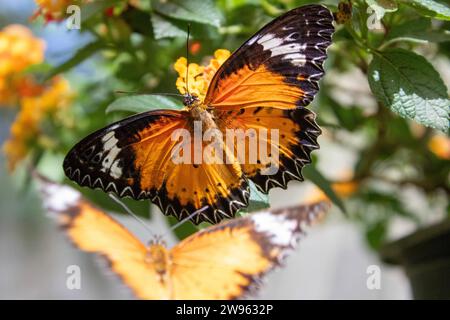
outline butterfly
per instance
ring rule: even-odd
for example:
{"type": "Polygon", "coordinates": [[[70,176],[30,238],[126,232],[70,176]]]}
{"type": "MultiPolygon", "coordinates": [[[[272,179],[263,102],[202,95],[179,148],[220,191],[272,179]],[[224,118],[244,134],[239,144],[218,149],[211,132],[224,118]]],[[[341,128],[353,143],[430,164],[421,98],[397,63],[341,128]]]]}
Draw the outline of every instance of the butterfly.
{"type": "MultiPolygon", "coordinates": [[[[248,206],[250,193],[249,180],[263,193],[268,193],[271,188],[278,187],[285,189],[290,180],[303,181],[301,169],[311,161],[310,153],[319,147],[317,139],[321,132],[315,120],[315,113],[305,108],[319,90],[318,82],[324,74],[323,66],[334,30],[332,13],[325,7],[320,5],[306,5],[292,10],[273,20],[249,39],[224,62],[213,76],[203,101],[188,93],[184,97],[184,108],[180,110],[154,110],[138,114],[112,124],[89,135],[74,146],[66,156],[63,166],[66,175],[81,186],[99,188],[122,197],[128,196],[138,200],[149,199],[160,208],[165,215],[173,215],[180,221],[205,205],[209,208],[192,219],[195,224],[202,222],[218,223],[225,218],[233,218],[237,211],[248,206]],[[277,130],[277,140],[273,135],[257,136],[257,148],[271,150],[275,147],[277,158],[263,157],[245,145],[245,160],[236,157],[239,146],[230,148],[222,143],[219,147],[219,152],[224,154],[227,160],[222,163],[173,163],[171,156],[180,141],[172,139],[173,133],[183,129],[193,134],[195,121],[204,125],[202,130],[215,129],[222,133],[228,130],[277,130]],[[276,169],[270,174],[266,174],[265,170],[272,166],[276,169]],[[253,163],[246,158],[256,154],[253,163]]],[[[188,150],[195,149],[194,143],[189,143],[188,150]]]]}
{"type": "Polygon", "coordinates": [[[313,223],[327,211],[330,204],[326,201],[282,209],[258,212],[206,228],[188,237],[169,250],[160,237],[156,237],[145,245],[120,224],[108,215],[83,198],[81,193],[70,187],[46,181],[40,183],[46,209],[56,217],[72,242],[80,249],[86,252],[95,253],[107,259],[110,267],[134,293],[136,297],[143,299],[235,299],[245,297],[255,292],[264,275],[282,262],[283,258],[292,250],[297,243],[305,225],[313,223]]]}

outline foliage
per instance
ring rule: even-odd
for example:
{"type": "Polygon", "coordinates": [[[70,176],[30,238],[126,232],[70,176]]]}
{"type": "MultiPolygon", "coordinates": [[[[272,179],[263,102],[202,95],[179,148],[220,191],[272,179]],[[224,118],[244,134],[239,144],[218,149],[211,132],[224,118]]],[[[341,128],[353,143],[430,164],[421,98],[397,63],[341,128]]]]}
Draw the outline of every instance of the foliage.
{"type": "MultiPolygon", "coordinates": [[[[375,248],[386,238],[390,222],[397,216],[419,223],[420,219],[402,200],[401,193],[405,186],[413,186],[433,202],[439,194],[449,195],[449,153],[441,152],[450,142],[445,136],[439,145],[429,148],[431,140],[448,134],[450,101],[447,88],[434,66],[436,59],[444,59],[448,65],[450,54],[450,9],[447,3],[435,0],[343,0],[341,5],[352,5],[352,14],[338,25],[326,67],[329,76],[350,73],[360,73],[366,77],[372,91],[371,101],[375,102],[375,107],[371,108],[357,101],[349,105],[338,98],[337,91],[342,90],[336,82],[324,80],[318,97],[311,106],[317,113],[320,124],[332,141],[344,148],[352,148],[358,157],[350,176],[343,179],[358,186],[347,200],[341,198],[349,196],[334,188],[336,183],[313,166],[305,170],[305,176],[323,190],[324,194],[363,226],[370,244],[375,248]],[[355,146],[348,145],[349,136],[362,138],[363,142],[355,146]]],[[[188,22],[191,30],[189,53],[191,61],[201,64],[203,57],[212,55],[217,48],[234,50],[263,25],[286,10],[308,3],[324,3],[336,13],[339,1],[287,0],[197,0],[137,1],[116,0],[108,1],[80,2],[83,14],[80,32],[91,35],[91,41],[62,64],[33,71],[38,79],[49,79],[60,73],[75,74],[80,64],[94,60],[97,72],[105,76],[92,79],[88,76],[76,83],[77,96],[67,116],[75,120],[69,130],[62,124],[54,124],[51,147],[34,146],[32,161],[38,162],[45,153],[64,155],[74,143],[92,131],[132,113],[161,108],[180,108],[180,102],[165,96],[118,94],[116,90],[132,91],[143,93],[175,93],[176,74],[172,66],[178,58],[186,55],[185,48],[188,22]]],[[[250,210],[268,206],[268,198],[253,193],[254,204],[250,210]]],[[[148,214],[148,203],[133,203],[133,209],[140,214],[148,214]]],[[[176,233],[182,237],[196,229],[187,224],[176,233]]],[[[102,196],[91,196],[100,206],[108,205],[102,196]]]]}

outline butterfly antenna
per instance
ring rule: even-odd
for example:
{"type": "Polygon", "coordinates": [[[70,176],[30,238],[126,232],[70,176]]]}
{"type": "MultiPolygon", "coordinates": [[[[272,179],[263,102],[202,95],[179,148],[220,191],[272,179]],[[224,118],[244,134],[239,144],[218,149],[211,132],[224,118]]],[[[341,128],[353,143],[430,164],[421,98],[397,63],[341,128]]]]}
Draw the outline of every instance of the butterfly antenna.
{"type": "Polygon", "coordinates": [[[190,94],[189,91],[189,85],[188,80],[189,82],[189,45],[190,29],[191,27],[190,23],[188,23],[187,28],[187,32],[186,49],[186,58],[187,62],[186,75],[186,91],[188,95],[190,94]]]}
{"type": "Polygon", "coordinates": [[[112,194],[108,194],[110,198],[116,202],[118,204],[129,214],[135,219],[149,232],[152,237],[154,236],[154,234],[150,227],[140,218],[129,209],[127,205],[114,195],[112,194]]]}
{"type": "Polygon", "coordinates": [[[209,206],[205,206],[202,208],[197,210],[191,214],[174,225],[169,229],[172,231],[176,229],[187,221],[194,217],[195,216],[201,213],[207,209],[209,208],[209,206]]]}

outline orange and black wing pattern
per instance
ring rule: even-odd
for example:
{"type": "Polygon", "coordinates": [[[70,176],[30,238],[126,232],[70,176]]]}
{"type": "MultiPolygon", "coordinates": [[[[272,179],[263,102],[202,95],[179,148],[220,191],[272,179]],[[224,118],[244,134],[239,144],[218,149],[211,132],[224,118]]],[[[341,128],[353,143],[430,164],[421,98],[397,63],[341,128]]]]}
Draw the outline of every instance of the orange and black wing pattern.
{"type": "Polygon", "coordinates": [[[216,73],[210,84],[204,103],[209,106],[223,110],[227,109],[251,107],[273,107],[288,109],[308,105],[313,99],[319,88],[318,83],[324,73],[323,64],[327,56],[326,52],[331,43],[331,38],[334,31],[332,14],[326,7],[319,5],[307,5],[292,10],[273,20],[248,40],[226,60],[216,73]]]}
{"type": "Polygon", "coordinates": [[[262,211],[207,228],[187,238],[169,250],[160,242],[154,242],[146,246],[115,220],[83,198],[79,192],[72,188],[45,181],[43,185],[44,203],[49,212],[55,215],[73,243],[83,251],[100,255],[108,260],[110,267],[133,292],[140,299],[234,299],[243,298],[255,292],[261,279],[267,272],[280,265],[289,252],[296,246],[305,226],[313,223],[328,210],[329,205],[327,201],[313,203],[306,205],[276,210],[262,211]]]}
{"type": "Polygon", "coordinates": [[[303,181],[302,168],[311,162],[311,152],[319,148],[317,138],[322,133],[315,121],[316,115],[306,108],[284,109],[268,107],[250,107],[238,110],[218,111],[216,113],[218,123],[225,130],[233,128],[233,132],[241,131],[254,134],[252,138],[247,136],[244,143],[235,138],[233,142],[235,154],[241,164],[242,170],[246,177],[254,182],[258,189],[264,193],[268,193],[271,188],[278,187],[286,189],[289,181],[294,180],[303,181]],[[240,145],[245,146],[245,152],[238,150],[240,145]],[[255,145],[253,152],[249,149],[255,145]]]}
{"type": "Polygon", "coordinates": [[[327,56],[327,49],[331,43],[331,38],[334,31],[332,13],[322,5],[308,5],[290,11],[271,22],[242,45],[220,68],[214,76],[205,99],[205,104],[211,107],[221,130],[231,129],[256,130],[258,149],[263,145],[269,150],[264,160],[261,152],[252,152],[248,149],[250,143],[246,144],[246,159],[240,159],[242,170],[247,178],[253,181],[262,192],[267,193],[273,187],[285,188],[290,180],[303,180],[301,169],[311,161],[310,152],[319,148],[317,138],[322,133],[315,120],[315,114],[305,108],[313,99],[319,88],[318,82],[324,74],[323,64],[327,56]],[[267,130],[267,137],[257,135],[262,130],[267,130]],[[259,157],[253,162],[248,158],[255,154],[259,157]],[[269,134],[275,131],[279,132],[276,139],[269,134]],[[270,150],[275,150],[278,156],[271,154],[270,150]]]}
{"type": "MultiPolygon", "coordinates": [[[[231,163],[211,163],[205,162],[197,164],[193,160],[180,163],[172,161],[173,152],[181,142],[174,133],[178,128],[184,130],[193,136],[189,114],[185,111],[160,110],[139,114],[115,123],[88,136],[75,145],[65,158],[63,168],[68,177],[82,186],[99,189],[116,194],[121,197],[128,196],[138,200],[149,199],[158,206],[164,214],[174,216],[179,219],[183,219],[204,206],[209,206],[206,210],[194,217],[193,222],[197,224],[204,221],[216,223],[225,218],[231,218],[239,209],[248,205],[249,186],[239,164],[235,161],[231,163]]],[[[189,148],[194,148],[192,141],[189,148]]]]}

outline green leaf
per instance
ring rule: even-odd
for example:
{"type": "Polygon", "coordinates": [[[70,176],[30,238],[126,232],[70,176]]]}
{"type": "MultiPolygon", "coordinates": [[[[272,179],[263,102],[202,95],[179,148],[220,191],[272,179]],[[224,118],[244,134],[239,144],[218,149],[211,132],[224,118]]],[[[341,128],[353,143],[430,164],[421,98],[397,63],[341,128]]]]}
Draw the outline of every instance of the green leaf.
{"type": "Polygon", "coordinates": [[[376,223],[372,224],[373,225],[366,226],[366,238],[369,245],[372,249],[379,249],[380,247],[384,242],[386,237],[387,231],[387,221],[385,221],[381,220],[376,223]]]}
{"type": "Polygon", "coordinates": [[[115,111],[124,111],[136,113],[147,112],[145,111],[160,109],[170,109],[177,110],[182,108],[182,104],[175,100],[165,96],[159,95],[135,95],[131,96],[121,97],[109,104],[106,110],[106,114],[115,111]]]}
{"type": "Polygon", "coordinates": [[[345,206],[342,200],[334,191],[330,183],[313,165],[309,165],[304,168],[302,172],[305,178],[309,179],[312,182],[323,191],[328,198],[336,205],[339,207],[341,211],[345,214],[347,213],[345,206]]]}
{"type": "Polygon", "coordinates": [[[128,6],[126,10],[121,14],[121,18],[126,22],[133,32],[139,33],[146,36],[151,37],[153,36],[152,32],[151,15],[147,12],[131,6],[128,6]]]}
{"type": "Polygon", "coordinates": [[[249,206],[246,208],[242,210],[247,213],[248,213],[261,210],[270,207],[269,200],[269,196],[266,194],[261,193],[256,187],[254,183],[250,181],[249,180],[250,189],[250,193],[249,206]]]}
{"type": "Polygon", "coordinates": [[[442,2],[434,0],[402,0],[402,4],[403,3],[412,7],[418,11],[421,14],[425,16],[443,20],[450,20],[450,7],[442,2]]]}
{"type": "Polygon", "coordinates": [[[223,18],[221,12],[217,7],[214,1],[210,0],[191,0],[187,1],[183,0],[173,0],[169,1],[161,0],[154,0],[152,3],[152,8],[157,12],[163,15],[173,18],[187,21],[191,21],[211,25],[216,27],[220,26],[223,18]]]}
{"type": "Polygon", "coordinates": [[[186,38],[187,36],[186,26],[181,24],[179,21],[165,17],[154,12],[151,16],[151,21],[153,29],[155,39],[158,39],[174,37],[181,37],[186,38]]]}
{"type": "Polygon", "coordinates": [[[387,36],[386,41],[389,43],[400,41],[425,42],[441,42],[450,41],[450,31],[446,30],[433,30],[432,25],[430,20],[426,18],[420,18],[418,19],[410,20],[402,24],[395,26],[392,30],[387,36]]]}
{"type": "MultiPolygon", "coordinates": [[[[190,221],[186,221],[175,229],[174,228],[173,232],[175,235],[180,241],[197,232],[201,228],[195,225],[190,221]]],[[[175,225],[179,222],[175,217],[171,216],[167,216],[166,218],[168,222],[171,227],[175,225]]]]}
{"type": "Polygon", "coordinates": [[[72,68],[79,64],[97,52],[108,47],[103,41],[96,41],[91,43],[90,43],[85,46],[77,51],[74,56],[69,59],[58,66],[54,68],[46,75],[45,80],[49,80],[54,76],[60,73],[67,71],[72,68]]]}
{"type": "Polygon", "coordinates": [[[378,19],[382,19],[386,13],[393,12],[397,11],[398,7],[396,1],[392,0],[365,0],[368,6],[372,8],[375,12],[378,19]]]}
{"type": "Polygon", "coordinates": [[[396,113],[405,118],[412,119],[426,126],[440,130],[446,133],[449,129],[449,121],[450,101],[448,98],[447,89],[439,74],[425,58],[412,52],[402,49],[393,49],[383,52],[376,52],[369,68],[369,81],[371,89],[379,101],[383,103],[396,113]]]}

